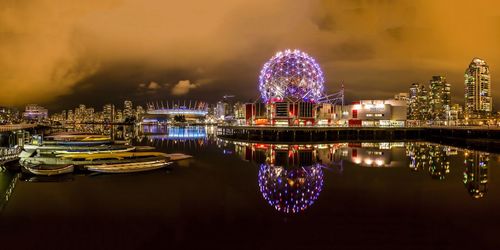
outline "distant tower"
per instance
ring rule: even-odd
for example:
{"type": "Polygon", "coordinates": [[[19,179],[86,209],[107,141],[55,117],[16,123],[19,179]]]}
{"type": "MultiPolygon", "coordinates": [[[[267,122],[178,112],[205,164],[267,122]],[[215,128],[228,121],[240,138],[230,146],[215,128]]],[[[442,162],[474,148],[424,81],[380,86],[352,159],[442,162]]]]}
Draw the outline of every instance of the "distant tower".
{"type": "Polygon", "coordinates": [[[492,111],[491,81],[490,76],[489,67],[484,60],[478,58],[474,58],[465,72],[465,112],[467,116],[474,118],[485,118],[490,116],[492,111]]]}
{"type": "Polygon", "coordinates": [[[430,119],[435,120],[445,120],[450,109],[450,84],[448,84],[444,76],[433,76],[430,81],[429,88],[429,107],[430,119]]]}

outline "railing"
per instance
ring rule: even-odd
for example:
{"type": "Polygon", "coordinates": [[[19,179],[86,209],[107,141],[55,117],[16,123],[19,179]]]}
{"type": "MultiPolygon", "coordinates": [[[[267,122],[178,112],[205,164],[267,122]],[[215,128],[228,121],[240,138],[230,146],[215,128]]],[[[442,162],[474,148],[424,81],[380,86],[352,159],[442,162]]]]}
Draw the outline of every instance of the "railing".
{"type": "Polygon", "coordinates": [[[241,127],[264,128],[322,128],[367,128],[365,129],[374,128],[417,128],[415,129],[422,128],[435,128],[458,129],[476,129],[485,130],[483,129],[490,130],[500,130],[500,126],[494,125],[479,125],[475,126],[453,125],[417,125],[395,126],[388,125],[372,126],[350,126],[346,124],[344,125],[296,125],[292,126],[276,125],[272,125],[268,124],[264,125],[257,125],[235,124],[220,124],[217,126],[226,127],[241,127]]]}
{"type": "Polygon", "coordinates": [[[34,124],[8,124],[6,125],[0,125],[0,132],[7,132],[11,131],[27,129],[36,127],[38,125],[34,124]]]}

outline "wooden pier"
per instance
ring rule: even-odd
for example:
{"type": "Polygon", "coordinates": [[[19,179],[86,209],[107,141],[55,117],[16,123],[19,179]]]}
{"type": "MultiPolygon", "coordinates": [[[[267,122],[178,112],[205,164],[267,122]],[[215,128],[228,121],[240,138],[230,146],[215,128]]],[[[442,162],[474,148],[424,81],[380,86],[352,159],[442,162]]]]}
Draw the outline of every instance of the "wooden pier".
{"type": "Polygon", "coordinates": [[[496,128],[480,127],[286,127],[264,126],[218,126],[217,131],[217,136],[222,139],[250,142],[285,143],[307,143],[369,141],[428,141],[454,145],[458,147],[473,147],[479,150],[494,152],[500,151],[500,129],[496,128]]]}

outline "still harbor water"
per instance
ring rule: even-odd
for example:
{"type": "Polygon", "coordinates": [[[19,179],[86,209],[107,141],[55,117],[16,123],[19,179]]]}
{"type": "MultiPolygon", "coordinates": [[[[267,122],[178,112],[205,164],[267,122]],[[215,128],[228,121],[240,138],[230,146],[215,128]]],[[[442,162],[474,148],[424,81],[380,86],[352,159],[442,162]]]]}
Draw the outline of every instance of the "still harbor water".
{"type": "Polygon", "coordinates": [[[145,249],[154,247],[184,249],[461,249],[495,249],[499,246],[500,176],[500,155],[423,142],[366,142],[296,145],[262,144],[226,141],[216,138],[214,127],[116,127],[88,126],[75,129],[110,134],[117,140],[124,140],[136,145],[151,145],[164,152],[192,154],[194,158],[177,162],[171,168],[142,173],[114,175],[79,173],[49,178],[39,178],[12,171],[0,172],[0,245],[12,249],[115,249],[145,249]]]}

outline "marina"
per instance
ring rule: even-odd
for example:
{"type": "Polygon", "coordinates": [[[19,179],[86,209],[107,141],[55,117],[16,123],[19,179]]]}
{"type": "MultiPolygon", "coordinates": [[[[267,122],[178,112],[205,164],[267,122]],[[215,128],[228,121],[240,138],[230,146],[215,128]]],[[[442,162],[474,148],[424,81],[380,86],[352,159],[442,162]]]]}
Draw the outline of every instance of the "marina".
{"type": "MultiPolygon", "coordinates": [[[[98,153],[42,154],[42,158],[80,159],[97,162],[107,157],[116,157],[105,163],[88,165],[74,165],[73,172],[54,175],[39,175],[11,170],[1,173],[9,198],[0,212],[3,228],[11,228],[3,234],[10,235],[21,232],[37,235],[45,235],[60,232],[60,227],[71,228],[73,234],[66,236],[68,241],[78,240],[83,233],[97,241],[105,240],[108,231],[126,235],[134,234],[135,240],[148,242],[150,232],[163,234],[164,239],[183,247],[196,248],[224,241],[224,246],[237,246],[241,244],[270,245],[270,237],[257,237],[262,234],[271,234],[277,237],[322,237],[318,242],[341,247],[347,245],[363,246],[366,241],[381,242],[397,238],[406,244],[413,244],[426,248],[434,243],[436,234],[451,247],[488,245],[496,230],[476,231],[477,227],[495,219],[500,185],[494,177],[500,175],[499,154],[423,141],[351,141],[310,143],[254,142],[231,140],[216,137],[217,128],[197,127],[196,131],[203,131],[204,137],[178,136],[187,133],[181,128],[176,128],[177,134],[148,137],[142,134],[152,130],[149,126],[133,133],[138,135],[121,147],[147,148],[156,152],[132,151],[117,153],[98,153]],[[313,223],[329,230],[302,230],[298,235],[297,228],[308,228],[313,223]],[[176,239],[175,232],[198,238],[202,243],[185,238],[176,239]],[[233,230],[243,224],[247,228],[244,235],[233,230]],[[450,229],[437,232],[433,229],[436,224],[450,229]],[[15,226],[26,222],[35,223],[29,228],[15,226]],[[187,218],[191,222],[180,228],[169,225],[181,225],[187,218]],[[136,226],[151,228],[147,234],[136,226]],[[458,203],[466,210],[453,210],[458,203]],[[381,215],[385,216],[383,222],[376,218],[381,215]],[[24,215],[38,214],[30,219],[24,215]],[[349,232],[360,231],[355,237],[349,232]],[[449,220],[461,222],[450,225],[449,220]],[[229,217],[220,214],[225,210],[229,217]],[[384,227],[369,226],[375,223],[384,227]],[[129,161],[135,157],[141,161],[129,161]],[[330,241],[333,232],[335,239],[330,241]]],[[[55,166],[44,166],[49,170],[66,169],[70,166],[62,164],[55,166]]],[[[116,247],[126,248],[130,241],[116,242],[116,247]]],[[[294,247],[293,242],[285,242],[284,246],[294,247]]],[[[38,238],[26,245],[33,246],[38,238]]],[[[51,150],[62,150],[59,145],[51,150]]]]}

